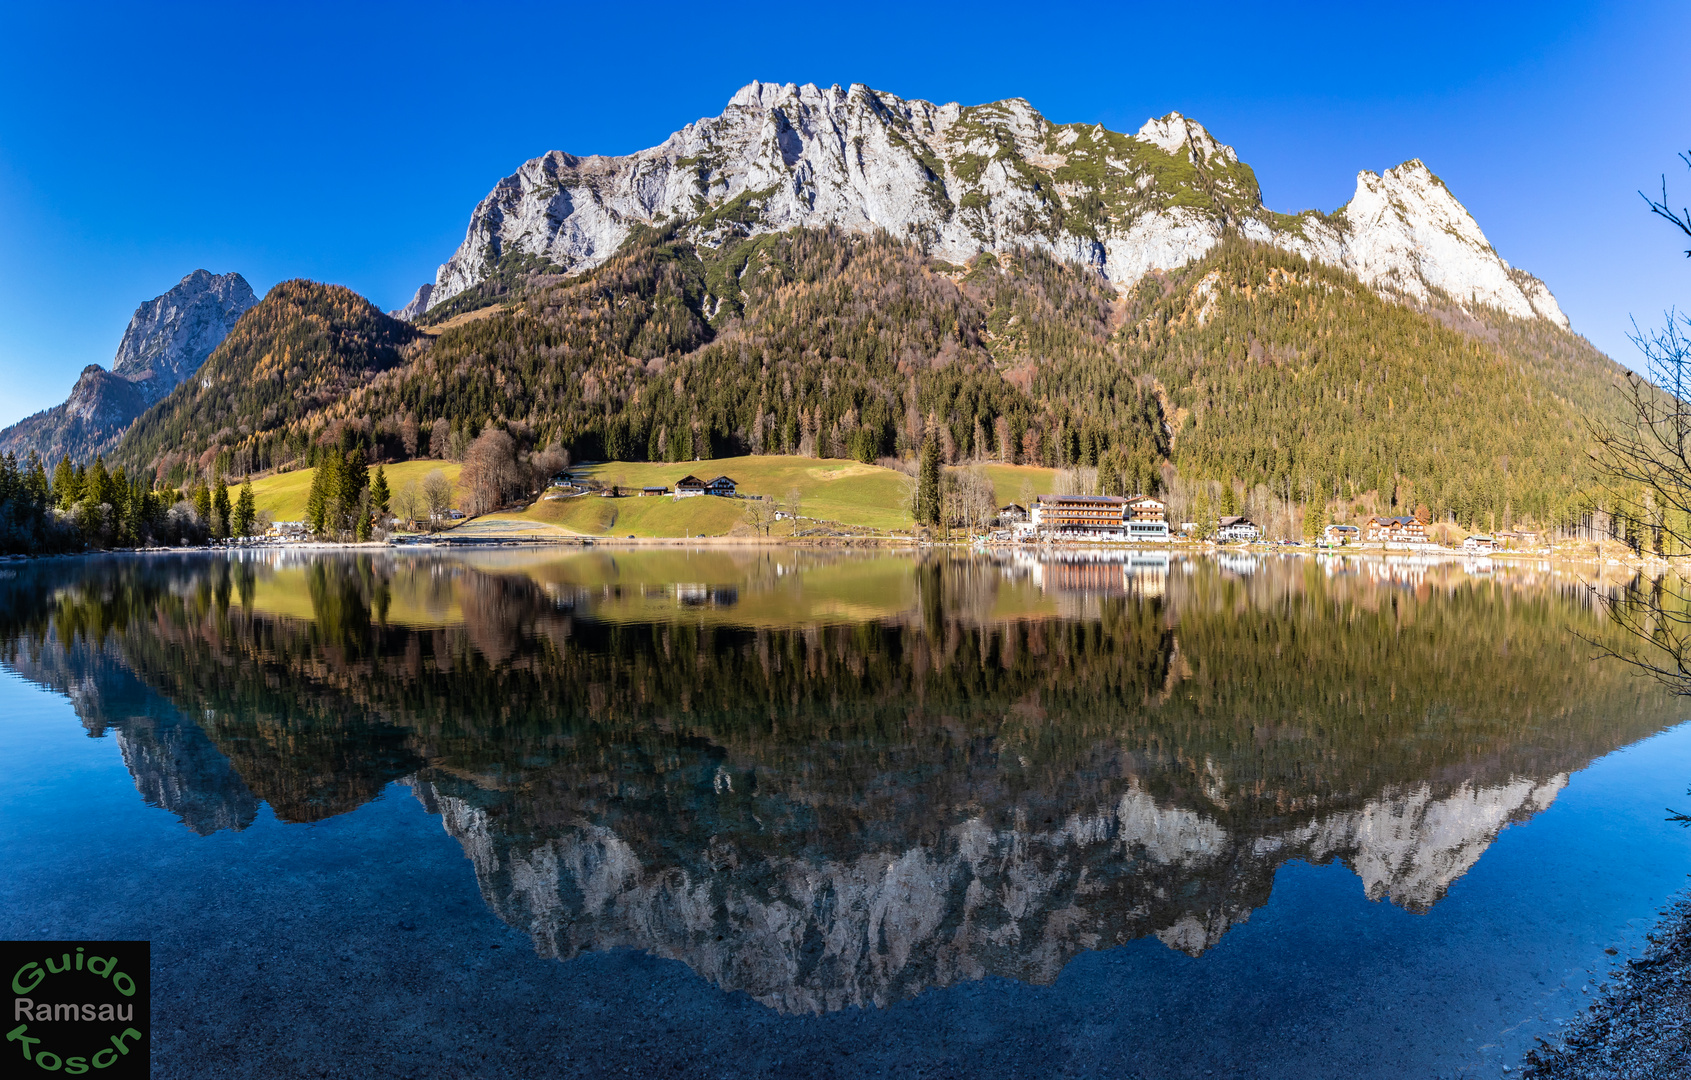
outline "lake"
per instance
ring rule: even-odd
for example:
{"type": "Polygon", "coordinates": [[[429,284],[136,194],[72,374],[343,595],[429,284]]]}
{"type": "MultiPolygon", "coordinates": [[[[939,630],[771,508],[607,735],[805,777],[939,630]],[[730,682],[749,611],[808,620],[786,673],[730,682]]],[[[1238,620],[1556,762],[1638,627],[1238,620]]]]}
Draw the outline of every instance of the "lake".
{"type": "Polygon", "coordinates": [[[1609,968],[1638,952],[1657,912],[1691,873],[1691,833],[1663,820],[1691,782],[1689,706],[1597,652],[1614,636],[1599,598],[1626,598],[1626,579],[1585,581],[1546,565],[1378,558],[875,554],[768,548],[603,548],[373,555],[297,552],[92,557],[0,566],[0,895],[0,939],[136,938],[152,941],[154,1076],[892,1076],[1355,1077],[1497,1076],[1582,1007],[1609,968]]]}

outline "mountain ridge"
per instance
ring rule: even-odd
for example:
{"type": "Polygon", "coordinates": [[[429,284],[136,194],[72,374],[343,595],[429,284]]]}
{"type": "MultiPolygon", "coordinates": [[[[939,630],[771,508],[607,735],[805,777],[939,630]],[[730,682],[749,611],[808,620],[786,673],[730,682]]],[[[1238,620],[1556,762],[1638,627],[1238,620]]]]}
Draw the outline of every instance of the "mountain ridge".
{"type": "Polygon", "coordinates": [[[691,238],[709,247],[733,232],[746,236],[798,227],[874,231],[918,243],[935,258],[958,263],[1028,245],[1095,269],[1123,292],[1152,270],[1177,268],[1201,257],[1230,231],[1352,272],[1381,294],[1414,302],[1442,290],[1466,310],[1487,305],[1517,318],[1541,318],[1566,330],[1569,324],[1546,285],[1504,261],[1444,183],[1416,158],[1382,174],[1360,171],[1355,196],[1335,213],[1278,214],[1264,207],[1254,172],[1202,125],[1176,112],[1149,120],[1133,135],[1107,131],[1101,124],[1054,124],[1019,97],[972,107],[899,98],[856,82],[846,89],[753,82],[737,91],[721,114],[686,125],[657,146],[622,157],[551,152],[524,163],[475,207],[463,243],[396,316],[414,319],[487,279],[512,255],[544,260],[563,273],[577,273],[603,264],[637,227],[677,219],[694,225],[691,238]]]}

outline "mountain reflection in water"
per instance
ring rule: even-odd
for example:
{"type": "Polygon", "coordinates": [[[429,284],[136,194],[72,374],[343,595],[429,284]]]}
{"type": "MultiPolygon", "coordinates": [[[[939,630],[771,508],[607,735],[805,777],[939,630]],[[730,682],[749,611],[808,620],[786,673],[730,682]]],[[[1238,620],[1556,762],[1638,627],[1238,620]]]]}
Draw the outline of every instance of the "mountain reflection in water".
{"type": "Polygon", "coordinates": [[[308,822],[351,811],[401,781],[465,848],[488,907],[551,956],[625,946],[680,960],[707,979],[790,1013],[887,1002],[990,974],[1049,984],[1076,954],[1150,935],[1196,957],[1267,901],[1277,869],[1288,860],[1344,861],[1374,899],[1425,912],[1477,861],[1502,828],[1548,807],[1574,769],[1673,722],[1670,700],[1617,665],[1592,664],[1587,641],[1611,632],[1583,586],[1538,568],[1416,561],[1255,558],[858,556],[782,550],[605,552],[579,554],[156,556],[35,564],[0,578],[0,657],[23,676],[69,694],[91,736],[114,732],[141,796],[201,834],[247,827],[262,800],[284,821],[308,822]]]}

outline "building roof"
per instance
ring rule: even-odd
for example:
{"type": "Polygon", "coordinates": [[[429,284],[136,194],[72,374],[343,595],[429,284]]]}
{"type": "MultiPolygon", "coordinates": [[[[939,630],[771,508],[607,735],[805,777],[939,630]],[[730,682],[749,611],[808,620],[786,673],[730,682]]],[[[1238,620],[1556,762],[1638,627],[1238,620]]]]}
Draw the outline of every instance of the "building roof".
{"type": "Polygon", "coordinates": [[[695,476],[690,474],[675,482],[675,486],[678,488],[685,486],[693,486],[702,487],[706,484],[695,476]]]}
{"type": "Polygon", "coordinates": [[[1393,516],[1389,517],[1376,515],[1369,519],[1369,523],[1377,523],[1387,525],[1395,524],[1407,526],[1420,523],[1412,516],[1393,516]]]}
{"type": "Polygon", "coordinates": [[[1038,495],[1037,500],[1041,503],[1057,503],[1061,502],[1119,506],[1124,504],[1128,501],[1120,496],[1070,495],[1038,495]]]}
{"type": "Polygon", "coordinates": [[[725,475],[721,475],[708,482],[708,486],[712,486],[724,483],[733,486],[737,486],[737,482],[725,475]]]}
{"type": "Polygon", "coordinates": [[[1230,516],[1219,519],[1219,527],[1224,528],[1230,527],[1236,525],[1255,525],[1249,519],[1242,516],[1230,516]]]}

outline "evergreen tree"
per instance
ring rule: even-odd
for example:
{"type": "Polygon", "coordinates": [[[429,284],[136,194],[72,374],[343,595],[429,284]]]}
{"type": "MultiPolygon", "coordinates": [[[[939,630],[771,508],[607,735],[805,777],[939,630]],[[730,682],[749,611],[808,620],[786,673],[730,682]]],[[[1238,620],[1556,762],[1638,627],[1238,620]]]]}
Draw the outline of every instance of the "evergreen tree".
{"type": "Polygon", "coordinates": [[[1328,524],[1326,506],[1324,501],[1319,501],[1315,504],[1306,506],[1304,514],[1304,539],[1311,544],[1317,543],[1321,540],[1326,526],[1328,524]]]}
{"type": "Polygon", "coordinates": [[[193,505],[202,525],[209,525],[212,511],[212,500],[210,490],[201,480],[195,487],[192,497],[193,505]]]}
{"type": "Polygon", "coordinates": [[[74,465],[69,458],[62,458],[55,469],[52,490],[54,504],[61,510],[68,510],[82,498],[81,484],[74,465]]]}
{"type": "Polygon", "coordinates": [[[325,475],[328,470],[320,463],[314,470],[306,502],[305,521],[307,528],[314,534],[322,534],[326,528],[327,503],[328,499],[325,490],[325,475]]]}
{"type": "Polygon", "coordinates": [[[244,480],[234,507],[231,524],[233,535],[240,537],[250,536],[256,515],[254,496],[249,475],[244,480]]]}
{"type": "Polygon", "coordinates": [[[372,504],[379,519],[385,520],[389,513],[389,505],[391,494],[383,465],[377,465],[371,484],[372,504]]]}
{"type": "Polygon", "coordinates": [[[1222,517],[1236,516],[1239,512],[1239,504],[1237,494],[1231,481],[1224,481],[1221,486],[1220,508],[1219,513],[1222,517]]]}
{"type": "Polygon", "coordinates": [[[939,526],[941,519],[940,462],[939,445],[937,435],[930,433],[922,444],[919,469],[914,516],[918,525],[939,526]]]}
{"type": "Polygon", "coordinates": [[[45,509],[50,503],[51,489],[42,459],[33,448],[28,455],[26,472],[24,481],[27,499],[30,505],[39,509],[45,509]]]}
{"type": "Polygon", "coordinates": [[[1214,532],[1216,526],[1212,507],[1208,482],[1201,482],[1192,509],[1192,520],[1196,526],[1195,537],[1199,539],[1208,539],[1214,532]]]}
{"type": "Polygon", "coordinates": [[[94,463],[87,472],[84,483],[83,498],[91,500],[96,505],[113,503],[111,478],[102,456],[96,456],[94,463]]]}
{"type": "Polygon", "coordinates": [[[343,519],[339,526],[342,531],[357,531],[359,527],[358,517],[363,516],[361,496],[369,486],[369,471],[364,449],[360,446],[354,448],[343,457],[338,476],[339,495],[343,519]]]}
{"type": "Polygon", "coordinates": [[[212,500],[212,529],[214,537],[225,540],[230,534],[230,518],[231,506],[226,481],[220,473],[216,478],[212,500]]]}

